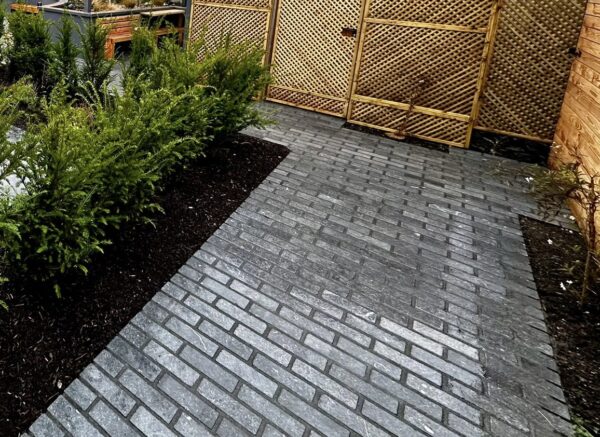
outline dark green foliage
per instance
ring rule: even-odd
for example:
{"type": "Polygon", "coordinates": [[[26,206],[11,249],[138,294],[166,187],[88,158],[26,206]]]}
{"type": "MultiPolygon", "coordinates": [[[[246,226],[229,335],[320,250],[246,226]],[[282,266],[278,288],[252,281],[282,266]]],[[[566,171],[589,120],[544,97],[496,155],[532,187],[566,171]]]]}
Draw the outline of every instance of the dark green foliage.
{"type": "Polygon", "coordinates": [[[79,74],[77,66],[77,57],[79,53],[79,49],[73,42],[73,34],[75,29],[75,25],[71,17],[64,15],[58,27],[58,36],[57,40],[53,45],[53,57],[50,66],[50,76],[53,83],[58,83],[63,80],[67,93],[72,99],[78,91],[78,86],[79,74]]]}
{"type": "Polygon", "coordinates": [[[64,86],[59,85],[43,105],[46,122],[31,125],[18,147],[31,151],[19,161],[14,173],[27,181],[27,192],[13,198],[5,197],[0,202],[0,223],[8,224],[0,230],[0,249],[4,255],[4,262],[10,276],[55,285],[58,293],[57,278],[68,271],[79,270],[85,272],[92,255],[110,243],[111,233],[126,221],[148,221],[159,207],[155,202],[155,194],[162,186],[168,174],[202,152],[207,115],[204,99],[197,99],[192,89],[188,94],[174,95],[168,90],[147,90],[141,99],[135,98],[128,88],[122,94],[76,106],[69,102],[64,86]],[[188,122],[186,112],[173,109],[182,106],[192,110],[205,120],[193,136],[180,137],[181,125],[188,122]]]}
{"type": "Polygon", "coordinates": [[[204,59],[201,65],[200,82],[206,86],[209,94],[218,97],[217,105],[215,108],[212,126],[215,137],[228,135],[251,125],[262,125],[265,121],[254,106],[253,101],[265,88],[271,79],[267,69],[263,67],[263,51],[251,43],[233,44],[227,35],[215,50],[207,50],[204,54],[204,59]]]}
{"type": "Polygon", "coordinates": [[[11,79],[16,80],[29,75],[39,91],[44,91],[47,85],[49,69],[52,52],[52,47],[49,29],[49,23],[45,20],[41,14],[28,14],[18,11],[16,11],[8,16],[9,24],[9,28],[12,35],[13,43],[8,55],[9,61],[9,68],[11,79]]]}
{"type": "Polygon", "coordinates": [[[158,48],[152,34],[142,30],[136,33],[132,63],[126,68],[122,91],[117,93],[109,89],[109,76],[112,65],[103,59],[106,32],[97,25],[88,27],[83,34],[84,67],[81,71],[79,99],[73,99],[73,47],[68,43],[73,27],[63,21],[60,40],[55,47],[56,86],[49,96],[36,99],[32,87],[18,83],[0,93],[0,135],[5,134],[18,117],[22,117],[21,107],[38,105],[41,115],[32,119],[22,140],[10,146],[0,141],[0,162],[6,162],[0,169],[0,180],[11,176],[27,182],[25,191],[15,196],[0,195],[0,275],[54,287],[56,293],[60,295],[60,280],[65,273],[77,271],[86,272],[94,254],[102,252],[124,222],[147,223],[160,208],[155,196],[164,186],[170,175],[201,155],[204,148],[214,134],[226,134],[249,124],[262,122],[253,106],[253,97],[266,84],[267,77],[260,52],[246,45],[237,46],[229,43],[205,55],[203,63],[197,60],[202,47],[183,49],[168,39],[158,48]]]}
{"type": "Polygon", "coordinates": [[[81,34],[81,51],[83,62],[80,74],[80,79],[81,83],[89,83],[96,92],[100,91],[105,83],[110,81],[112,70],[115,64],[115,60],[109,60],[105,59],[105,45],[108,35],[109,29],[103,26],[98,21],[94,21],[87,25],[81,34]]]}
{"type": "Polygon", "coordinates": [[[131,53],[129,59],[129,64],[123,68],[125,78],[136,78],[148,72],[151,64],[152,58],[157,49],[156,38],[150,29],[143,27],[139,27],[134,32],[131,43],[131,53]]]}
{"type": "Polygon", "coordinates": [[[136,59],[136,68],[130,68],[126,73],[124,80],[141,79],[154,88],[168,88],[174,90],[183,90],[198,86],[203,86],[205,98],[212,100],[212,106],[210,124],[210,134],[217,142],[219,136],[225,136],[238,131],[250,125],[264,125],[266,122],[254,105],[254,99],[263,91],[270,80],[269,72],[263,65],[263,51],[251,43],[234,44],[229,37],[224,37],[215,49],[210,49],[204,41],[189,45],[185,50],[179,47],[173,39],[166,39],[159,50],[147,31],[138,31],[139,51],[133,46],[132,58],[136,59]]]}

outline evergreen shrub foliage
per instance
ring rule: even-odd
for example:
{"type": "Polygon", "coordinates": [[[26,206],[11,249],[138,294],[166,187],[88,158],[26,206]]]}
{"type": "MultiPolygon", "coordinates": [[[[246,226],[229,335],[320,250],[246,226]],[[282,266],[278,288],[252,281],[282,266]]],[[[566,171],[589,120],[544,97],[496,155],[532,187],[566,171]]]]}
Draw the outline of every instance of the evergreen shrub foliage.
{"type": "MultiPolygon", "coordinates": [[[[45,93],[37,93],[35,80],[24,80],[0,89],[0,151],[0,181],[17,180],[25,182],[23,191],[15,195],[6,190],[0,193],[0,277],[9,278],[11,288],[32,282],[60,294],[60,283],[66,274],[87,271],[96,254],[101,254],[125,222],[140,223],[150,222],[160,208],[156,196],[165,186],[170,175],[202,156],[205,147],[214,144],[214,137],[231,133],[251,124],[258,125],[265,123],[254,107],[253,99],[269,80],[262,62],[262,52],[247,44],[236,45],[227,40],[215,51],[199,45],[182,48],[169,38],[158,46],[151,32],[143,29],[136,31],[130,63],[124,70],[124,77],[119,91],[110,85],[113,63],[103,59],[106,31],[94,23],[82,32],[82,67],[78,69],[75,60],[78,50],[70,41],[74,28],[66,19],[61,23],[58,41],[53,46],[53,59],[48,62],[55,88],[45,93]],[[26,123],[25,133],[19,141],[8,143],[7,133],[17,120],[26,123]],[[34,118],[25,108],[40,108],[34,118]]],[[[47,25],[37,23],[40,29],[47,29],[47,25]]]]}

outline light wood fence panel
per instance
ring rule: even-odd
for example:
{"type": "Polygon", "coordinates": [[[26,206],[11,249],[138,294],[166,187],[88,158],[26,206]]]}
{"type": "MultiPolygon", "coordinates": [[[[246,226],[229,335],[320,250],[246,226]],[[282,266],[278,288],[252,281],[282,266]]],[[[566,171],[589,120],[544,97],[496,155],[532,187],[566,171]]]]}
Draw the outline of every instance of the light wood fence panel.
{"type": "Polygon", "coordinates": [[[278,13],[275,30],[272,61],[273,85],[267,90],[267,99],[338,116],[346,116],[356,44],[356,36],[355,32],[359,25],[362,0],[321,0],[317,1],[295,0],[279,0],[278,13]]]}
{"type": "Polygon", "coordinates": [[[355,123],[383,129],[400,135],[413,136],[461,147],[468,146],[473,121],[478,109],[477,104],[486,71],[491,37],[495,18],[497,2],[493,0],[483,0],[476,2],[460,0],[446,0],[442,2],[436,0],[410,1],[371,0],[367,5],[362,31],[351,107],[350,120],[355,123]]]}
{"type": "Polygon", "coordinates": [[[534,139],[551,140],[556,126],[573,58],[573,50],[577,43],[585,7],[586,0],[503,0],[495,42],[490,72],[482,99],[478,127],[497,132],[534,139]]]}
{"type": "Polygon", "coordinates": [[[190,41],[194,42],[204,37],[209,48],[215,48],[222,38],[227,35],[231,36],[233,42],[252,41],[266,50],[267,46],[272,6],[272,0],[220,0],[216,2],[193,1],[192,5],[189,36],[190,41]]]}

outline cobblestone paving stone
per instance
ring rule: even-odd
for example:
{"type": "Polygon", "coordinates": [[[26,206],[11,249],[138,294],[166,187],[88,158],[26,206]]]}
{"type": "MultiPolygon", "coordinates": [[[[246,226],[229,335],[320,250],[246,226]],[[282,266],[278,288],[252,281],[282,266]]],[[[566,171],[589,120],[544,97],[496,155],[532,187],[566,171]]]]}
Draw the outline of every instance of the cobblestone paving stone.
{"type": "Polygon", "coordinates": [[[341,120],[289,108],[270,106],[280,124],[248,133],[287,145],[292,152],[233,215],[221,227],[28,430],[34,436],[78,435],[225,436],[259,435],[324,436],[368,435],[435,436],[543,436],[570,433],[569,415],[518,221],[518,214],[535,216],[534,205],[516,176],[519,164],[454,148],[447,153],[404,144],[342,128],[341,120]]]}

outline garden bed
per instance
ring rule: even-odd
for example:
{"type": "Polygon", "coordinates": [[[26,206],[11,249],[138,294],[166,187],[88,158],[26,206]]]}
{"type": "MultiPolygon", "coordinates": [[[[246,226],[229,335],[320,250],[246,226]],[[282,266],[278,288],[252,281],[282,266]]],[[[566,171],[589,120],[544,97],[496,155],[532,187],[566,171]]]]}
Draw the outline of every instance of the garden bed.
{"type": "Polygon", "coordinates": [[[247,197],[289,152],[285,147],[238,134],[225,144],[209,149],[208,156],[196,162],[170,182],[159,200],[166,213],[156,216],[155,226],[125,227],[116,243],[106,251],[106,255],[95,260],[87,278],[72,278],[63,288],[63,300],[56,300],[51,293],[18,293],[5,299],[10,307],[9,312],[0,315],[0,435],[14,435],[25,430],[121,329],[152,297],[158,290],[247,197]]]}
{"type": "Polygon", "coordinates": [[[581,275],[571,274],[566,270],[577,260],[584,260],[586,250],[576,248],[583,247],[583,238],[579,233],[546,223],[522,217],[521,222],[537,287],[546,315],[546,320],[554,342],[556,359],[559,367],[563,386],[574,419],[580,418],[586,428],[593,433],[600,433],[600,296],[597,292],[590,295],[587,303],[581,308],[571,290],[579,290],[581,283],[581,275]]]}

